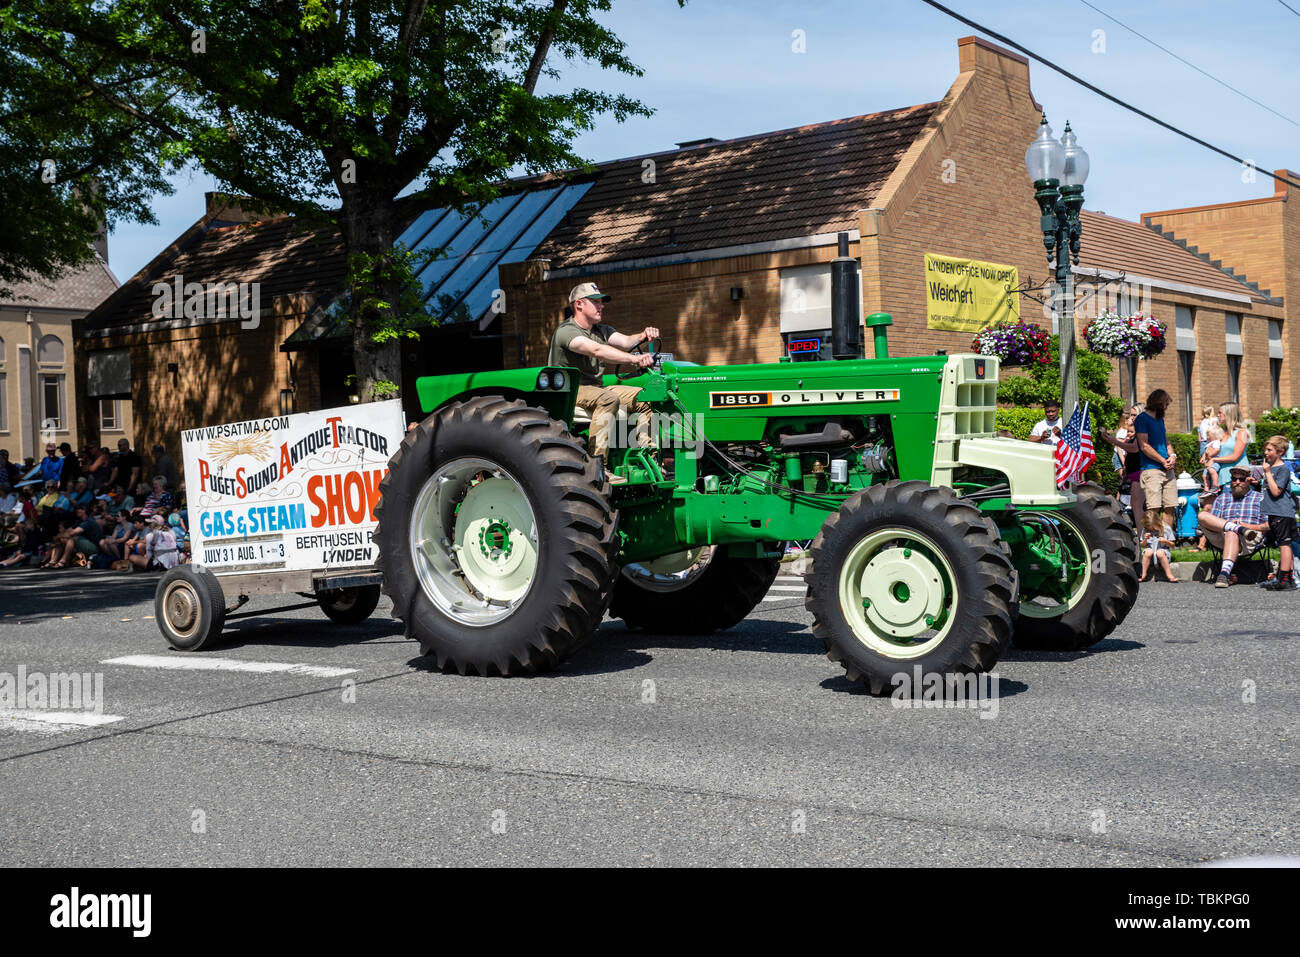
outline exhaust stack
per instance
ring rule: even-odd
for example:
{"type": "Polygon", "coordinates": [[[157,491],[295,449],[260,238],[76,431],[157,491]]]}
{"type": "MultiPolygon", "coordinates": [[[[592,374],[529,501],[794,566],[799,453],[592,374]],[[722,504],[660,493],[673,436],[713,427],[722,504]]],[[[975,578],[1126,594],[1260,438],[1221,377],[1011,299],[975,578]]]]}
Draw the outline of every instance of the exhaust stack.
{"type": "Polygon", "coordinates": [[[859,331],[860,288],[857,278],[857,260],[848,255],[848,232],[840,232],[838,236],[838,255],[832,262],[831,311],[832,331],[832,357],[837,360],[861,358],[859,331]]]}

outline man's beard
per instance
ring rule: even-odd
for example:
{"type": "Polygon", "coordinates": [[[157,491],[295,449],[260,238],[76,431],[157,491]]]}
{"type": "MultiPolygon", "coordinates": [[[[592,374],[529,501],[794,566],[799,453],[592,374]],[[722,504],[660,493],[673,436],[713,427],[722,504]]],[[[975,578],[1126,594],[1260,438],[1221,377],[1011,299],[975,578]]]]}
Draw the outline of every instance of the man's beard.
{"type": "Polygon", "coordinates": [[[1249,489],[1242,485],[1232,485],[1231,490],[1232,494],[1235,499],[1243,499],[1249,490],[1249,489]]]}

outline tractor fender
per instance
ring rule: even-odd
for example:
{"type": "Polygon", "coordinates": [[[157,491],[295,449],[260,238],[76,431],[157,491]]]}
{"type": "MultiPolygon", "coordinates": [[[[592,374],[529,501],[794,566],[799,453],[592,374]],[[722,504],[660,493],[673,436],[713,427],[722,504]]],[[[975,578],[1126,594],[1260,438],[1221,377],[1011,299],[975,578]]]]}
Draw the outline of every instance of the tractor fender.
{"type": "Polygon", "coordinates": [[[1032,442],[1007,438],[963,438],[957,441],[955,461],[962,465],[993,470],[1006,476],[1011,490],[1010,498],[1012,505],[1030,507],[1067,507],[1074,504],[1077,496],[1059,490],[1056,485],[1053,447],[1032,442]]]}

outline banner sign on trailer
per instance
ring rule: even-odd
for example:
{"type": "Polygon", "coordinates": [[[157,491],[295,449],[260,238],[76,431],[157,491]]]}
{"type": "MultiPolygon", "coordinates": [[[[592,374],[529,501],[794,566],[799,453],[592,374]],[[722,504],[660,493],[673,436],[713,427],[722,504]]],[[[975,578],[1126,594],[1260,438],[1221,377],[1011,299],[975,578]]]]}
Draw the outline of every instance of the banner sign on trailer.
{"type": "Polygon", "coordinates": [[[377,553],[372,541],[380,483],[405,433],[400,399],[205,427],[183,432],[182,441],[193,562],[221,570],[307,570],[373,566],[377,553]]]}

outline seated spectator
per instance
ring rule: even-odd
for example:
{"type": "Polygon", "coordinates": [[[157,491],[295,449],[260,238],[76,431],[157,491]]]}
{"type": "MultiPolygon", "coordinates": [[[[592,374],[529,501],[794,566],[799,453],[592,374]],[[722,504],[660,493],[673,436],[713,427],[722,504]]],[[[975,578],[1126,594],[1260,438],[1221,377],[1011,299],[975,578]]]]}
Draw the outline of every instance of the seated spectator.
{"type": "Polygon", "coordinates": [[[1248,557],[1262,547],[1268,526],[1261,514],[1262,494],[1250,487],[1250,471],[1249,467],[1235,466],[1230,471],[1229,491],[1219,491],[1210,510],[1203,509],[1199,514],[1200,527],[1205,538],[1212,546],[1222,550],[1223,562],[1215,583],[1216,588],[1228,587],[1233,581],[1232,570],[1238,557],[1248,557]]]}
{"type": "Polygon", "coordinates": [[[110,514],[128,515],[136,506],[135,500],[131,496],[126,494],[121,486],[114,485],[109,488],[106,494],[100,497],[105,501],[106,509],[110,514]]]}
{"type": "Polygon", "coordinates": [[[155,515],[148,519],[150,529],[145,536],[145,545],[144,554],[131,554],[128,560],[137,568],[144,570],[163,570],[171,568],[179,563],[179,554],[174,537],[161,516],[155,515]]]}
{"type": "Polygon", "coordinates": [[[65,494],[59,491],[57,482],[49,479],[45,484],[45,493],[36,503],[37,519],[46,538],[52,538],[57,530],[59,521],[64,518],[71,516],[72,504],[65,494]]]}
{"type": "Polygon", "coordinates": [[[106,535],[98,542],[101,555],[106,559],[109,564],[115,561],[119,561],[125,558],[124,545],[133,534],[134,530],[128,516],[110,514],[104,524],[106,535]]]}
{"type": "Polygon", "coordinates": [[[18,493],[14,491],[8,479],[0,478],[0,525],[16,524],[20,519],[22,509],[18,493]]]}
{"type": "Polygon", "coordinates": [[[173,498],[166,488],[166,480],[161,476],[155,476],[152,483],[152,490],[145,500],[141,510],[145,518],[150,518],[158,511],[164,509],[171,509],[173,498]]]}
{"type": "Polygon", "coordinates": [[[73,484],[73,489],[67,494],[74,506],[83,505],[89,506],[94,501],[94,496],[89,487],[87,479],[83,476],[78,478],[73,484]]]}
{"type": "Polygon", "coordinates": [[[9,453],[7,449],[0,449],[0,480],[7,482],[11,485],[15,485],[20,479],[21,471],[16,464],[10,461],[9,453]]]}
{"type": "Polygon", "coordinates": [[[0,563],[0,567],[11,567],[29,564],[33,558],[38,556],[45,540],[39,526],[34,518],[25,518],[17,530],[20,532],[20,542],[0,563]]]}
{"type": "Polygon", "coordinates": [[[1174,575],[1171,565],[1171,550],[1174,544],[1174,533],[1169,526],[1165,525],[1160,536],[1156,536],[1148,530],[1143,532],[1141,543],[1142,559],[1140,581],[1147,581],[1149,572],[1154,581],[1154,571],[1153,564],[1158,564],[1166,581],[1176,583],[1182,581],[1174,575]]]}
{"type": "Polygon", "coordinates": [[[76,524],[65,519],[66,527],[56,538],[50,558],[42,567],[58,569],[74,564],[75,557],[83,558],[75,564],[86,564],[98,554],[98,543],[104,536],[102,528],[86,506],[80,505],[75,508],[76,524]]]}
{"type": "Polygon", "coordinates": [[[177,511],[171,511],[167,517],[167,522],[176,540],[177,546],[183,551],[185,551],[189,536],[188,530],[181,512],[177,511]]]}
{"type": "MultiPolygon", "coordinates": [[[[133,555],[143,554],[146,547],[147,526],[148,522],[137,510],[130,515],[127,521],[130,529],[122,544],[122,551],[124,558],[129,560],[133,555]]],[[[129,569],[131,565],[124,566],[129,569]]]]}

